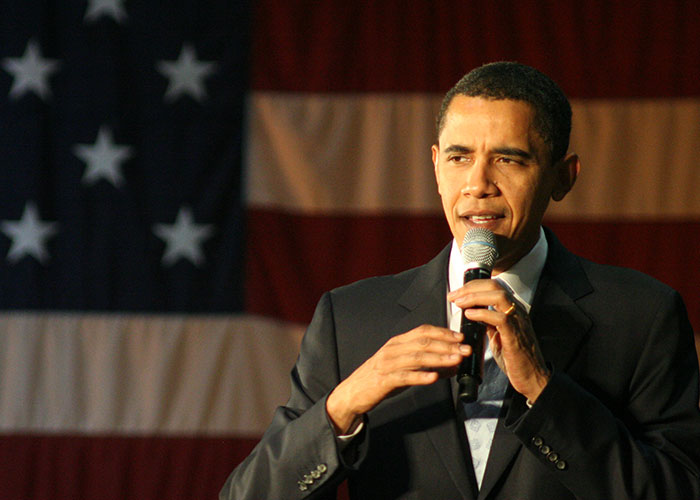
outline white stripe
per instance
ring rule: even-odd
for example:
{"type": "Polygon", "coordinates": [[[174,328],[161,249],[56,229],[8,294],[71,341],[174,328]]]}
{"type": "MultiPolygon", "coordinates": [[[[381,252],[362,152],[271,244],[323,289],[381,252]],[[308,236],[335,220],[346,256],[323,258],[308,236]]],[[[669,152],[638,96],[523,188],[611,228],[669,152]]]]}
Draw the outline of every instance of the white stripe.
{"type": "Polygon", "coordinates": [[[4,314],[0,318],[0,430],[7,432],[62,432],[128,434],[213,434],[260,435],[268,425],[275,407],[285,402],[289,393],[289,372],[297,355],[303,327],[254,317],[41,314],[4,314]]]}
{"type": "Polygon", "coordinates": [[[432,212],[440,208],[429,150],[435,136],[432,123],[441,98],[417,94],[391,95],[364,94],[355,95],[255,93],[251,96],[247,164],[249,206],[272,207],[308,213],[381,213],[402,212],[406,210],[432,212]]]}
{"type": "MultiPolygon", "coordinates": [[[[247,165],[248,206],[259,208],[273,208],[305,214],[441,213],[430,156],[430,148],[434,138],[434,119],[442,96],[427,94],[305,94],[258,92],[251,95],[247,165]]],[[[552,204],[550,214],[557,218],[700,217],[700,196],[696,196],[696,187],[700,182],[700,171],[695,164],[700,152],[700,99],[662,100],[573,100],[574,123],[571,149],[579,153],[583,162],[582,173],[573,191],[563,202],[552,204]]]]}
{"type": "Polygon", "coordinates": [[[579,101],[572,103],[574,114],[571,149],[580,154],[583,165],[579,181],[560,207],[552,206],[551,214],[579,219],[586,218],[700,217],[700,197],[697,193],[697,187],[700,183],[700,169],[696,166],[700,153],[700,99],[663,100],[597,100],[579,101]]]}

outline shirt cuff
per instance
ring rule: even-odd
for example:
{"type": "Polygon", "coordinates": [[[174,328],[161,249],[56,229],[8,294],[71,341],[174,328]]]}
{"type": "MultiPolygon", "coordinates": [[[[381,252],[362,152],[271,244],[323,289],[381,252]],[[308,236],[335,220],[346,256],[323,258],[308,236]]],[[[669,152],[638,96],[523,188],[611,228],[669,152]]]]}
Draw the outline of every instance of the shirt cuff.
{"type": "Polygon", "coordinates": [[[362,420],[356,427],[352,433],[343,435],[336,436],[337,439],[342,448],[343,447],[352,441],[356,436],[360,434],[364,427],[364,421],[362,420]]]}

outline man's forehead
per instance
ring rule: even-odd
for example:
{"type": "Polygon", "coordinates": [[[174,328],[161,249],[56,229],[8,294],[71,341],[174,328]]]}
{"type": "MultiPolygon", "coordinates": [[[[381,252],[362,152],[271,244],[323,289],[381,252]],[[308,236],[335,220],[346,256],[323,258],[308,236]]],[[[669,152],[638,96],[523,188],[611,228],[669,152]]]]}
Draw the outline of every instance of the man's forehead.
{"type": "Polygon", "coordinates": [[[438,140],[440,146],[444,148],[455,144],[465,146],[464,140],[473,139],[464,135],[467,128],[461,127],[465,124],[478,126],[467,130],[480,135],[488,135],[492,138],[512,141],[519,136],[528,146],[544,146],[544,141],[534,124],[535,118],[535,109],[531,104],[525,101],[510,99],[496,99],[458,95],[450,102],[445,115],[445,121],[438,140]],[[476,120],[485,122],[480,125],[476,120]],[[515,133],[517,130],[523,134],[515,133]]]}
{"type": "Polygon", "coordinates": [[[509,114],[518,114],[533,120],[535,116],[535,109],[533,105],[526,101],[513,99],[498,99],[480,96],[470,96],[459,94],[452,99],[445,112],[445,124],[449,121],[450,117],[456,114],[485,113],[495,116],[509,114]]]}

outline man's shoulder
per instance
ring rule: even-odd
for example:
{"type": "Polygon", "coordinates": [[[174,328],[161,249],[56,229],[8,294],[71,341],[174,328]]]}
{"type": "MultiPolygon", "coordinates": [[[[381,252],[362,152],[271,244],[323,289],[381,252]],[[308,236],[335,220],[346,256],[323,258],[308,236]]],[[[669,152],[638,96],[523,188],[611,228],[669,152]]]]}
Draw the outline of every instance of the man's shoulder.
{"type": "Polygon", "coordinates": [[[374,299],[395,300],[411,287],[426,290],[441,280],[446,282],[447,265],[449,254],[449,245],[427,263],[397,273],[370,277],[333,289],[329,293],[334,300],[339,300],[360,298],[365,300],[368,296],[374,299]]]}
{"type": "Polygon", "coordinates": [[[582,257],[575,256],[588,283],[584,287],[580,287],[581,279],[566,282],[560,276],[557,280],[562,288],[568,291],[577,304],[592,317],[604,314],[607,322],[618,322],[622,325],[634,323],[641,325],[649,324],[662,311],[677,310],[683,302],[677,291],[654,277],[634,269],[595,262],[582,257]],[[572,288],[576,293],[571,293],[572,288]]]}
{"type": "Polygon", "coordinates": [[[672,288],[658,279],[650,275],[635,269],[613,265],[594,262],[579,256],[582,266],[592,283],[596,289],[613,289],[633,292],[637,291],[652,294],[666,294],[674,291],[672,288]]]}
{"type": "Polygon", "coordinates": [[[673,292],[672,288],[653,276],[631,268],[608,264],[595,262],[583,256],[572,253],[561,244],[554,234],[548,231],[549,253],[546,267],[563,287],[569,289],[574,289],[582,295],[586,295],[586,290],[591,291],[602,292],[604,296],[609,293],[630,294],[633,299],[634,294],[653,295],[666,295],[673,292]]]}
{"type": "Polygon", "coordinates": [[[350,296],[383,293],[393,291],[397,293],[409,286],[421,273],[425,271],[427,264],[411,268],[398,273],[368,277],[330,290],[330,294],[335,297],[348,297],[350,296]]]}

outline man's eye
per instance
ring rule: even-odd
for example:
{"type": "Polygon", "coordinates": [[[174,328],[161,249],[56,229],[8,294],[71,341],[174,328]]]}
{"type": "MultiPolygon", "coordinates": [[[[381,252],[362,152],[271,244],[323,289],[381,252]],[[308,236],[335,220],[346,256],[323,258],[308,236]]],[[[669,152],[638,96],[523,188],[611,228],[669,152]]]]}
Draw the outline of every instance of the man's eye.
{"type": "Polygon", "coordinates": [[[463,163],[467,161],[467,157],[462,155],[454,155],[449,157],[449,161],[456,163],[463,163]]]}
{"type": "Polygon", "coordinates": [[[522,164],[522,162],[514,158],[505,157],[497,158],[497,162],[503,164],[522,164]]]}

